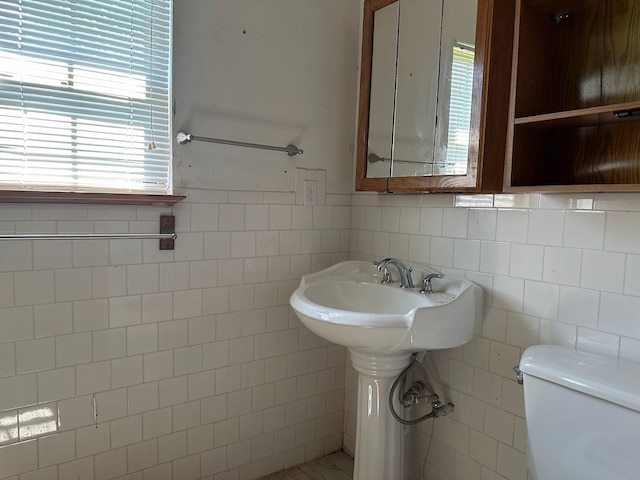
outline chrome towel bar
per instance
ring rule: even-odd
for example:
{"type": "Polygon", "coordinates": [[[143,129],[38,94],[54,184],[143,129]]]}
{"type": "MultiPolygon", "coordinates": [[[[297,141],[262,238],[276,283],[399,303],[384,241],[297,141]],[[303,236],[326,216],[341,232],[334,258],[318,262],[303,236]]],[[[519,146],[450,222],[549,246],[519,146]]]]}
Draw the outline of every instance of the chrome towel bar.
{"type": "Polygon", "coordinates": [[[229,140],[214,138],[197,136],[183,131],[179,131],[176,136],[177,142],[182,145],[188,144],[192,141],[198,141],[214,143],[237,146],[260,149],[285,152],[290,156],[294,156],[298,154],[302,154],[303,150],[292,144],[290,144],[285,147],[280,147],[268,145],[229,140]]]}

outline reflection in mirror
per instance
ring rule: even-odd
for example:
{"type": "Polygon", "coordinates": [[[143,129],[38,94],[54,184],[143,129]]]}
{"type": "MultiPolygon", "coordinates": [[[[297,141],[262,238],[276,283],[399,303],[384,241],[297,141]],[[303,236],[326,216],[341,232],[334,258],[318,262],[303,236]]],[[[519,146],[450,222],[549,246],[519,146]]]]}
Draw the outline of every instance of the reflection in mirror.
{"type": "Polygon", "coordinates": [[[470,127],[472,96],[474,57],[474,46],[457,43],[453,48],[453,59],[451,67],[450,86],[449,103],[447,125],[446,155],[440,155],[445,159],[441,174],[447,174],[458,175],[466,173],[470,135],[470,127]]]}
{"type": "Polygon", "coordinates": [[[400,0],[376,11],[374,32],[366,177],[460,175],[467,174],[469,135],[473,78],[474,49],[477,0],[451,0],[435,2],[420,0],[400,0]]]}
{"type": "Polygon", "coordinates": [[[443,24],[441,42],[440,74],[438,108],[438,126],[436,130],[436,149],[434,175],[463,175],[467,173],[470,123],[471,113],[475,48],[477,0],[447,0],[443,6],[443,24]]]}
{"type": "Polygon", "coordinates": [[[366,173],[369,178],[386,177],[390,176],[392,164],[388,161],[392,156],[394,124],[396,77],[396,56],[397,52],[399,3],[395,2],[379,9],[374,12],[373,33],[373,53],[371,70],[371,83],[368,148],[369,156],[374,155],[375,161],[370,163],[366,173]]]}
{"type": "Polygon", "coordinates": [[[395,132],[393,149],[392,176],[424,176],[433,174],[433,158],[436,122],[436,116],[442,9],[442,1],[400,0],[400,18],[398,52],[398,72],[395,132]]]}

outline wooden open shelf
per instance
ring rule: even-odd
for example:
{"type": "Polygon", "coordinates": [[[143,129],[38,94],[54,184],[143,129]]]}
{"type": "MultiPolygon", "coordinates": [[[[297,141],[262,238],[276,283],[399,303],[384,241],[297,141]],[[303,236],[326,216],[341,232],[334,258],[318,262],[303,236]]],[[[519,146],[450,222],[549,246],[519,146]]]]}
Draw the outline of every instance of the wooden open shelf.
{"type": "Polygon", "coordinates": [[[504,188],[507,192],[540,191],[586,192],[591,191],[640,191],[640,115],[616,116],[616,112],[640,112],[640,1],[596,0],[516,0],[516,16],[514,32],[514,50],[504,188]],[[568,13],[567,17],[559,20],[553,16],[560,13],[568,13]]]}
{"type": "Polygon", "coordinates": [[[623,117],[615,115],[619,112],[640,111],[640,101],[636,102],[631,102],[567,111],[515,118],[514,124],[517,125],[527,125],[534,128],[540,128],[544,129],[551,128],[582,127],[593,126],[640,120],[640,115],[636,114],[623,117]]]}

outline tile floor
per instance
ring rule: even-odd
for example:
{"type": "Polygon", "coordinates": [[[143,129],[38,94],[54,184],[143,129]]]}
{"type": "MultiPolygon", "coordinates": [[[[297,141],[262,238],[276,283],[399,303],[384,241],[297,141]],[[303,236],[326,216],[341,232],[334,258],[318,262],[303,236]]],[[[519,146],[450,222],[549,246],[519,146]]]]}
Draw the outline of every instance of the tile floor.
{"type": "Polygon", "coordinates": [[[353,471],[354,465],[353,458],[343,451],[339,451],[328,455],[319,459],[311,461],[302,465],[278,472],[262,478],[261,480],[351,480],[353,477],[353,471]]]}

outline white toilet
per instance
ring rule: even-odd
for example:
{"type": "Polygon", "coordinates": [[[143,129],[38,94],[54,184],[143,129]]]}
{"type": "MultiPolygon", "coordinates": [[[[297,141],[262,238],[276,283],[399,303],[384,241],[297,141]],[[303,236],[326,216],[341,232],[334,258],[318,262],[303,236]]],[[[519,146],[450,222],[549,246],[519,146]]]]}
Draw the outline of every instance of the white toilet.
{"type": "Polygon", "coordinates": [[[640,363],[580,352],[566,347],[545,345],[529,347],[524,353],[519,366],[522,373],[531,470],[536,480],[640,480],[640,363]]]}

